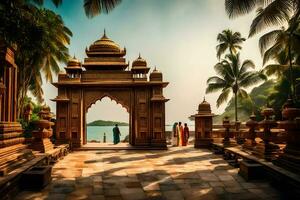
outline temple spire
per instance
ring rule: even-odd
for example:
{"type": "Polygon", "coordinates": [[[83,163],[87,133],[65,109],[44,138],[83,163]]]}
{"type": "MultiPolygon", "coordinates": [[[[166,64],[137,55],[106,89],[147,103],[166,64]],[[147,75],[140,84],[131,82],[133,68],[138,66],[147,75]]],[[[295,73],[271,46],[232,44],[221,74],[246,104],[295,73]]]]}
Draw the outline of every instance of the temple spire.
{"type": "Polygon", "coordinates": [[[141,54],[139,52],[139,57],[137,58],[141,59],[141,54]]]}
{"type": "Polygon", "coordinates": [[[107,37],[106,34],[106,30],[104,28],[104,32],[103,37],[107,37]]]}

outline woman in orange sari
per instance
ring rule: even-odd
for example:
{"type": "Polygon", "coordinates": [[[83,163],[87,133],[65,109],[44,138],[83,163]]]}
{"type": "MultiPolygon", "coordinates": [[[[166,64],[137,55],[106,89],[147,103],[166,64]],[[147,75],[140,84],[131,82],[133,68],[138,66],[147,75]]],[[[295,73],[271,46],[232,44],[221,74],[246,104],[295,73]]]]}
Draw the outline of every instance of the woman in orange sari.
{"type": "Polygon", "coordinates": [[[183,127],[181,122],[179,122],[178,127],[178,146],[183,146],[183,135],[184,137],[183,132],[183,127]]]}

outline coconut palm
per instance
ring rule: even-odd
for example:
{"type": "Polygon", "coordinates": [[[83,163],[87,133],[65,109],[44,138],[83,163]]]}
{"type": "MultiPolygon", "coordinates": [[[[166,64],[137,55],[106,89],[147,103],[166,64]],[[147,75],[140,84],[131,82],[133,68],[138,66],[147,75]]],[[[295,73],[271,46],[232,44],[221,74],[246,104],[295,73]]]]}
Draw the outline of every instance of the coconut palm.
{"type": "Polygon", "coordinates": [[[226,29],[228,30],[223,30],[221,34],[220,32],[217,37],[217,40],[219,43],[216,48],[217,50],[217,56],[219,60],[221,56],[222,55],[228,50],[229,50],[230,54],[236,54],[242,47],[240,46],[246,39],[242,37],[240,33],[238,32],[234,32],[234,34],[232,30],[226,29]]]}
{"type": "Polygon", "coordinates": [[[287,29],[283,27],[281,29],[277,29],[265,34],[260,38],[259,43],[260,49],[263,56],[263,61],[264,65],[267,61],[274,59],[280,62],[277,63],[283,67],[280,71],[278,65],[270,65],[266,67],[267,72],[281,72],[285,71],[287,65],[289,69],[289,77],[292,87],[292,96],[295,97],[295,79],[293,75],[293,63],[297,57],[299,57],[300,50],[299,45],[300,40],[299,31],[299,21],[295,22],[291,20],[287,29]]]}
{"type": "Polygon", "coordinates": [[[31,27],[28,31],[29,36],[27,37],[28,42],[19,44],[17,53],[16,62],[19,67],[19,71],[18,75],[19,81],[18,89],[19,93],[18,95],[19,111],[20,116],[22,111],[24,99],[26,96],[28,91],[30,91],[36,96],[39,101],[43,101],[42,78],[44,74],[46,81],[52,81],[53,74],[57,74],[59,71],[59,62],[66,63],[69,57],[67,45],[70,43],[70,38],[72,35],[71,31],[65,26],[62,19],[52,11],[45,9],[33,9],[34,13],[34,19],[37,27],[31,27]]]}
{"type": "Polygon", "coordinates": [[[254,69],[255,67],[254,63],[250,60],[246,60],[241,64],[240,57],[239,53],[235,55],[230,54],[226,55],[225,59],[215,65],[214,68],[216,72],[219,76],[210,77],[207,81],[208,87],[207,85],[206,93],[210,93],[214,92],[221,91],[221,93],[217,100],[217,108],[223,103],[227,101],[232,92],[234,96],[235,106],[235,120],[238,121],[238,115],[237,111],[238,101],[238,97],[245,98],[250,98],[245,88],[253,85],[267,78],[262,73],[249,69],[254,69]]]}
{"type": "Polygon", "coordinates": [[[286,24],[289,20],[289,18],[297,20],[300,14],[300,0],[225,0],[225,8],[227,13],[230,18],[233,18],[250,13],[257,8],[257,15],[253,21],[250,28],[249,36],[253,36],[266,28],[272,26],[276,26],[286,24]]]}

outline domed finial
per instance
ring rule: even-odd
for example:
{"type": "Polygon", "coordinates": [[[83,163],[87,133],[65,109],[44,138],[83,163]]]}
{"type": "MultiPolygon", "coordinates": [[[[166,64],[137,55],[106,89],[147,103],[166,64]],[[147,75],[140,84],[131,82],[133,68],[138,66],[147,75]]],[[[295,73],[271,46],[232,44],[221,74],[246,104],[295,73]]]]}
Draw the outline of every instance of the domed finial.
{"type": "Polygon", "coordinates": [[[139,56],[138,59],[141,59],[141,54],[139,52],[139,56]]]}
{"type": "Polygon", "coordinates": [[[207,101],[206,100],[205,97],[204,95],[203,102],[207,101]]]}
{"type": "Polygon", "coordinates": [[[155,65],[154,71],[157,71],[157,69],[155,65]]]}
{"type": "Polygon", "coordinates": [[[102,39],[103,39],[107,38],[106,33],[106,31],[105,28],[103,34],[102,39]]]}

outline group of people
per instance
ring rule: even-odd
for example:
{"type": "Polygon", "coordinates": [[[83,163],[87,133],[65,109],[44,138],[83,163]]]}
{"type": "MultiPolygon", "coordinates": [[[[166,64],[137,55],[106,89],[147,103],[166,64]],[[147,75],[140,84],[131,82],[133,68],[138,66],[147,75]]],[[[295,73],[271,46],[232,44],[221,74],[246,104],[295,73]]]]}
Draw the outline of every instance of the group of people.
{"type": "Polygon", "coordinates": [[[184,123],[184,127],[183,127],[181,122],[177,123],[176,121],[173,126],[172,136],[172,146],[186,146],[188,144],[189,134],[189,129],[186,123],[184,123]]]}

